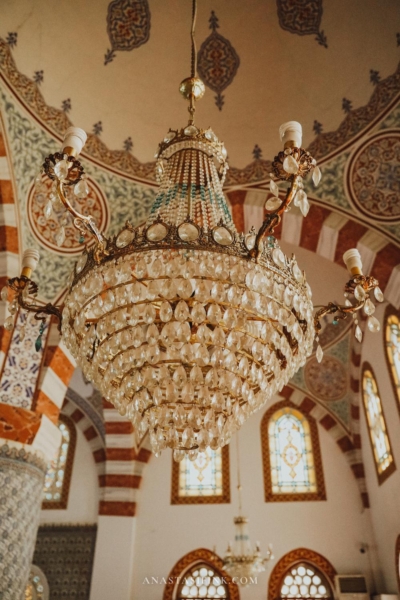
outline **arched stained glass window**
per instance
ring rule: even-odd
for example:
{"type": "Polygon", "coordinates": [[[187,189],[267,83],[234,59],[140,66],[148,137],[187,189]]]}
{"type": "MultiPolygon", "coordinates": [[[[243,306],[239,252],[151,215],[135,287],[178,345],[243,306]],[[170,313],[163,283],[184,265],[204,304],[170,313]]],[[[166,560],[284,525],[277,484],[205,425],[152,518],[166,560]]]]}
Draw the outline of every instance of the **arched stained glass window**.
{"type": "Polygon", "coordinates": [[[173,461],[172,474],[171,504],[226,503],[230,502],[229,467],[229,450],[228,446],[214,450],[208,448],[205,452],[199,453],[195,460],[191,461],[187,455],[179,462],[173,461]]]}
{"type": "Polygon", "coordinates": [[[393,312],[393,308],[389,307],[386,313],[385,328],[385,336],[386,356],[388,363],[391,378],[399,410],[400,412],[400,319],[397,313],[393,312]]]}
{"type": "Polygon", "coordinates": [[[223,570],[223,563],[222,559],[208,549],[200,548],[189,553],[182,557],[175,565],[169,574],[166,583],[162,600],[239,600],[239,589],[237,584],[233,582],[232,578],[223,570]]]}
{"type": "Polygon", "coordinates": [[[382,484],[396,468],[392,452],[383,411],[381,399],[375,377],[372,368],[368,363],[364,363],[363,367],[362,384],[362,394],[368,430],[379,484],[382,484]]]}
{"type": "Polygon", "coordinates": [[[65,415],[59,415],[58,427],[61,433],[61,442],[59,447],[55,453],[54,457],[50,464],[45,477],[42,509],[67,509],[70,481],[72,472],[73,460],[76,442],[76,432],[74,424],[70,418],[65,415]]]}
{"type": "Polygon", "coordinates": [[[264,416],[261,424],[264,470],[265,496],[266,501],[315,500],[322,500],[326,499],[319,445],[317,425],[312,417],[306,416],[289,401],[285,400],[270,408],[264,416]]]}

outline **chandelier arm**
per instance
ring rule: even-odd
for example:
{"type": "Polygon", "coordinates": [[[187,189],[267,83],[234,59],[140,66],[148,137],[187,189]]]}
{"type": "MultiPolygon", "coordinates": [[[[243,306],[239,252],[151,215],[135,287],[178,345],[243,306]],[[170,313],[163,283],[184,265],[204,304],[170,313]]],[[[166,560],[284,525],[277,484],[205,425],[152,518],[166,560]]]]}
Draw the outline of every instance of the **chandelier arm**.
{"type": "Polygon", "coordinates": [[[316,332],[319,333],[321,330],[322,326],[320,322],[321,319],[328,314],[335,314],[337,319],[346,319],[348,314],[353,314],[360,310],[360,309],[364,307],[365,301],[359,301],[357,305],[347,306],[341,305],[331,302],[328,305],[324,306],[318,310],[314,317],[314,324],[316,332]]]}
{"type": "Polygon", "coordinates": [[[28,302],[24,299],[25,290],[28,289],[32,293],[37,293],[37,284],[27,277],[23,276],[8,279],[8,285],[12,290],[16,292],[16,299],[19,307],[35,315],[35,319],[43,322],[49,316],[56,317],[58,329],[61,333],[62,315],[60,308],[50,303],[43,305],[36,304],[28,302]]]}
{"type": "Polygon", "coordinates": [[[278,226],[281,220],[281,216],[287,209],[293,200],[299,188],[299,184],[301,175],[298,174],[293,176],[290,188],[288,189],[286,197],[278,209],[268,214],[267,215],[263,223],[256,236],[256,239],[254,247],[249,253],[258,262],[263,250],[263,241],[266,236],[273,233],[276,226],[278,226]]]}
{"type": "Polygon", "coordinates": [[[70,203],[64,193],[64,185],[63,181],[59,180],[57,182],[57,195],[67,210],[74,218],[74,226],[83,233],[87,232],[97,240],[96,248],[94,254],[96,262],[99,262],[102,256],[106,256],[110,253],[107,250],[107,240],[99,230],[92,216],[90,215],[86,216],[78,212],[70,203]]]}

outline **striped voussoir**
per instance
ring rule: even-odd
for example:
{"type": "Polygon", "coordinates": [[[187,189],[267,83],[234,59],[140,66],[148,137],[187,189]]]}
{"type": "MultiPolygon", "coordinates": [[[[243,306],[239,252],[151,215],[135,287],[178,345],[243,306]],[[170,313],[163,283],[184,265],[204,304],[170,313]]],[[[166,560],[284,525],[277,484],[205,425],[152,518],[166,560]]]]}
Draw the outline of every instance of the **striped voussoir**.
{"type": "MultiPolygon", "coordinates": [[[[377,230],[352,218],[347,214],[333,211],[317,203],[312,203],[307,218],[303,218],[298,208],[292,207],[290,211],[284,214],[281,222],[274,232],[276,238],[309,250],[333,262],[343,265],[342,254],[350,248],[356,247],[361,255],[365,272],[379,279],[381,289],[385,292],[386,299],[398,309],[400,305],[400,248],[377,230]]],[[[264,204],[270,194],[267,190],[251,189],[246,191],[240,190],[227,191],[227,197],[230,204],[234,221],[238,231],[248,232],[253,225],[258,231],[265,215],[264,204]]]]}
{"type": "Polygon", "coordinates": [[[359,437],[354,440],[344,427],[327,408],[309,397],[303,392],[287,384],[280,393],[283,398],[288,399],[300,408],[303,413],[311,415],[333,438],[343,453],[357,482],[361,497],[363,507],[368,509],[369,505],[368,494],[366,488],[366,483],[364,469],[361,452],[361,443],[359,437]]]}
{"type": "MultiPolygon", "coordinates": [[[[362,444],[360,430],[361,391],[361,360],[362,344],[353,335],[352,340],[350,363],[350,385],[351,401],[350,410],[351,424],[352,440],[355,450],[355,455],[358,459],[353,466],[354,475],[358,478],[359,486],[365,488],[361,491],[363,502],[363,506],[369,508],[369,499],[366,485],[365,472],[362,457],[362,444]]],[[[360,328],[364,335],[367,319],[360,313],[358,318],[360,328]]]]}
{"type": "Polygon", "coordinates": [[[75,369],[75,361],[61,340],[56,323],[51,322],[46,342],[45,352],[33,405],[33,409],[38,413],[44,414],[56,424],[58,420],[58,416],[64,401],[69,382],[75,369]]]}
{"type": "Polygon", "coordinates": [[[101,486],[101,482],[104,475],[106,455],[105,450],[105,445],[103,440],[95,425],[88,415],[84,413],[81,409],[77,407],[71,399],[67,398],[64,401],[61,412],[69,417],[82,432],[88,443],[92,452],[93,458],[98,472],[99,486],[101,486]]]}
{"type": "MultiPolygon", "coordinates": [[[[1,120],[0,122],[0,290],[5,285],[8,278],[18,274],[20,262],[19,257],[19,243],[17,223],[17,213],[11,176],[11,170],[7,150],[5,137],[1,129],[1,120]]],[[[2,368],[10,341],[12,333],[0,326],[0,372],[2,368]]],[[[0,322],[2,325],[6,317],[6,303],[0,301],[0,322]]]]}
{"type": "Polygon", "coordinates": [[[142,478],[143,470],[151,455],[151,451],[146,439],[139,449],[135,443],[134,429],[132,423],[120,415],[116,409],[107,401],[103,399],[103,409],[105,425],[106,457],[104,472],[100,479],[101,493],[100,508],[99,515],[132,516],[136,515],[136,508],[138,497],[138,490],[142,478]]]}

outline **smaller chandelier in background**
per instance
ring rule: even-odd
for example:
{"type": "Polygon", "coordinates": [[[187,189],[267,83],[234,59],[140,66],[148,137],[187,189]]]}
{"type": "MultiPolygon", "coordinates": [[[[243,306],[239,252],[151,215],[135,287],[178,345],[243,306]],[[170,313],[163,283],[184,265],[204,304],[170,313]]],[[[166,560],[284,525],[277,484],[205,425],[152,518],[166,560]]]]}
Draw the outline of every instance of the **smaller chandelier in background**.
{"type": "Polygon", "coordinates": [[[223,561],[224,568],[231,577],[235,578],[235,582],[243,586],[246,586],[254,582],[254,577],[266,569],[265,564],[274,559],[272,548],[272,544],[270,544],[264,558],[262,555],[259,542],[256,542],[254,546],[251,544],[248,528],[248,518],[242,515],[242,489],[240,471],[239,440],[239,431],[236,435],[237,472],[238,484],[237,486],[238,492],[239,515],[234,518],[235,532],[234,542],[228,545],[223,561]]]}

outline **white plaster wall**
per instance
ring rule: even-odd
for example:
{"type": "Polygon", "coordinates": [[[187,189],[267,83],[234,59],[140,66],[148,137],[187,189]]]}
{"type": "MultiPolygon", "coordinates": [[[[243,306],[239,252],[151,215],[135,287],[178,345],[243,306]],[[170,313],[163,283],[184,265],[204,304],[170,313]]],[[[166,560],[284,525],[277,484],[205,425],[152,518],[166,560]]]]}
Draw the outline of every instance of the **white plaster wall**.
{"type": "Polygon", "coordinates": [[[41,523],[96,523],[98,516],[99,491],[97,473],[96,467],[90,447],[79,427],[76,427],[77,436],[74,460],[69,495],[67,510],[41,510],[41,523]]]}
{"type": "MultiPolygon", "coordinates": [[[[371,508],[371,515],[383,578],[384,589],[380,591],[388,593],[398,593],[395,564],[395,545],[397,537],[400,533],[400,506],[399,502],[400,486],[400,472],[397,470],[379,487],[366,423],[364,410],[361,405],[361,428],[362,450],[371,508]]],[[[400,419],[385,357],[383,332],[374,334],[367,331],[364,340],[362,356],[363,361],[368,361],[373,368],[377,380],[393,454],[398,469],[400,468],[400,419]]],[[[380,320],[383,330],[385,306],[380,306],[376,312],[376,316],[380,320]]]]}
{"type": "MultiPolygon", "coordinates": [[[[362,511],[358,488],[345,458],[329,434],[319,426],[320,440],[328,501],[314,502],[264,503],[264,498],[260,427],[263,410],[248,421],[241,430],[240,437],[244,513],[250,518],[250,534],[253,541],[259,540],[265,550],[269,542],[273,543],[275,558],[274,565],[286,552],[299,547],[307,547],[323,554],[334,566],[339,573],[369,573],[368,556],[360,553],[359,548],[361,543],[369,540],[368,520],[362,511]]],[[[231,470],[231,504],[218,505],[170,506],[171,464],[171,454],[167,451],[159,458],[152,458],[145,471],[138,503],[134,571],[134,600],[159,600],[162,596],[164,586],[143,584],[146,577],[167,577],[174,564],[185,554],[200,547],[212,549],[215,544],[218,555],[223,555],[227,542],[234,537],[233,518],[237,512],[235,444],[230,448],[231,470]]],[[[241,590],[241,600],[260,600],[266,598],[270,566],[266,572],[258,577],[258,584],[241,590]]]]}

